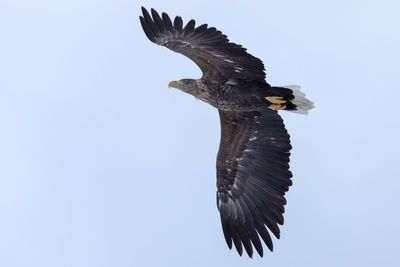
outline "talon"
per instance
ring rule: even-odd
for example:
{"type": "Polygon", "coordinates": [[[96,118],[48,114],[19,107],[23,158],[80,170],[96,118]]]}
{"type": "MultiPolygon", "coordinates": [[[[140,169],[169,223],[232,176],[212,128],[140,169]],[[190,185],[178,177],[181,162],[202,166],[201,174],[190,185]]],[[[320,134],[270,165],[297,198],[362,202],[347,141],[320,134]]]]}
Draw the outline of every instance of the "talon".
{"type": "Polygon", "coordinates": [[[282,104],[286,103],[286,100],[283,99],[283,97],[277,96],[269,96],[264,98],[273,104],[282,104]]]}
{"type": "Polygon", "coordinates": [[[274,104],[273,104],[269,106],[270,109],[275,110],[284,110],[286,107],[286,105],[274,104]]]}
{"type": "Polygon", "coordinates": [[[283,105],[287,102],[283,97],[279,96],[268,96],[264,98],[271,103],[272,103],[269,107],[270,109],[277,110],[282,110],[286,108],[286,105],[283,105]]]}

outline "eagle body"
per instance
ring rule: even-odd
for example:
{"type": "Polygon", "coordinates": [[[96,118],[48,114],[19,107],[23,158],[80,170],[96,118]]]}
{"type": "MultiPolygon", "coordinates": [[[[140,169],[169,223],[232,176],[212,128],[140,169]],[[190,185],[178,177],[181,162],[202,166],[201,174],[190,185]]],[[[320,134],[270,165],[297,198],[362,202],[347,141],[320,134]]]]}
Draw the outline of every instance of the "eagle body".
{"type": "Polygon", "coordinates": [[[283,213],[286,202],[285,195],[292,183],[292,174],[289,168],[289,159],[291,147],[289,135],[279,114],[278,110],[286,110],[305,114],[313,107],[313,103],[305,97],[298,86],[274,87],[266,82],[264,65],[261,60],[248,53],[245,48],[228,40],[226,35],[216,29],[205,24],[195,27],[195,20],[190,20],[184,27],[182,18],[178,16],[172,21],[166,13],[160,14],[153,9],[149,13],[143,6],[140,21],[144,32],[150,41],[186,56],[192,60],[199,66],[203,73],[201,79],[183,79],[172,82],[168,85],[186,92],[218,109],[221,127],[221,137],[216,166],[217,184],[216,202],[220,215],[223,233],[227,244],[231,250],[233,244],[241,256],[244,248],[251,258],[254,247],[260,256],[264,256],[261,239],[272,252],[273,246],[271,235],[280,238],[280,230],[278,226],[284,223],[283,213]]]}
{"type": "Polygon", "coordinates": [[[231,79],[222,82],[220,81],[214,81],[202,78],[197,80],[185,79],[181,80],[185,86],[181,88],[183,91],[192,95],[196,98],[201,100],[220,110],[229,111],[259,111],[266,110],[269,106],[275,104],[268,100],[268,97],[277,96],[275,95],[283,96],[286,106],[285,110],[294,110],[295,106],[290,102],[294,97],[289,89],[278,87],[272,87],[266,82],[263,83],[255,81],[251,81],[231,79]]]}

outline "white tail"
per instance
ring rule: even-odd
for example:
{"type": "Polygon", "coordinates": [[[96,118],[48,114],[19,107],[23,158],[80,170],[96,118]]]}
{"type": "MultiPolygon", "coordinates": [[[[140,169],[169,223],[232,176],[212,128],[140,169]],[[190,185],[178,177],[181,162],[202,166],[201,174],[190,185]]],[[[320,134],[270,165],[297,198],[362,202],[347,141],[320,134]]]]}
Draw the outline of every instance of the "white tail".
{"type": "Polygon", "coordinates": [[[288,86],[283,86],[283,87],[291,89],[293,92],[294,98],[291,102],[297,106],[297,110],[289,110],[292,112],[303,114],[308,114],[308,110],[314,108],[314,103],[306,98],[304,93],[300,91],[300,89],[301,87],[297,85],[290,85],[288,86]]]}

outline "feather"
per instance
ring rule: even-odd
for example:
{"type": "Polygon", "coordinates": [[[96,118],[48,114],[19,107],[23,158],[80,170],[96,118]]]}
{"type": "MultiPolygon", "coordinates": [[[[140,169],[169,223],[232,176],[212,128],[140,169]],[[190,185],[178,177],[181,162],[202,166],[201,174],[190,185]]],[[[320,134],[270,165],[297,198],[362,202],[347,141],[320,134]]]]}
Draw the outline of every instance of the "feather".
{"type": "Polygon", "coordinates": [[[142,17],[140,17],[140,21],[144,31],[147,37],[152,41],[156,40],[155,39],[155,36],[152,30],[147,25],[144,18],[142,17]]]}
{"type": "Polygon", "coordinates": [[[203,24],[199,26],[195,29],[195,34],[197,35],[206,30],[207,28],[207,24],[203,24]]]}
{"type": "Polygon", "coordinates": [[[179,32],[183,31],[182,30],[183,22],[181,17],[180,16],[176,16],[174,20],[174,26],[175,30],[177,30],[179,32]]]}
{"type": "Polygon", "coordinates": [[[146,26],[149,27],[156,36],[160,34],[160,32],[155,24],[154,24],[150,15],[146,9],[142,7],[142,11],[145,22],[146,22],[146,26]]]}
{"type": "Polygon", "coordinates": [[[267,246],[270,250],[271,251],[273,251],[273,243],[271,238],[267,230],[263,224],[257,224],[255,225],[256,229],[263,240],[267,246]]]}
{"type": "Polygon", "coordinates": [[[250,238],[247,232],[244,228],[243,225],[239,225],[238,227],[237,225],[238,233],[239,235],[243,245],[244,246],[247,253],[249,257],[252,257],[253,253],[253,251],[251,243],[250,238]]]}
{"type": "MultiPolygon", "coordinates": [[[[230,230],[229,224],[226,220],[222,221],[222,225],[224,236],[226,242],[230,250],[232,247],[232,236],[230,230]]],[[[222,220],[222,218],[220,219],[222,220]]]]}
{"type": "Polygon", "coordinates": [[[161,18],[157,12],[153,9],[151,9],[152,16],[155,23],[158,28],[159,32],[161,33],[165,32],[165,26],[161,18]]]}
{"type": "Polygon", "coordinates": [[[241,238],[240,238],[238,230],[235,224],[231,223],[229,223],[230,231],[234,245],[240,256],[241,256],[243,252],[241,238]]]}
{"type": "Polygon", "coordinates": [[[193,19],[189,21],[186,25],[183,30],[184,32],[184,36],[187,37],[194,31],[195,23],[195,19],[194,21],[193,19]]]}
{"type": "Polygon", "coordinates": [[[164,23],[166,31],[169,32],[167,31],[171,31],[173,30],[173,26],[170,18],[166,13],[162,13],[162,19],[164,23]]]}

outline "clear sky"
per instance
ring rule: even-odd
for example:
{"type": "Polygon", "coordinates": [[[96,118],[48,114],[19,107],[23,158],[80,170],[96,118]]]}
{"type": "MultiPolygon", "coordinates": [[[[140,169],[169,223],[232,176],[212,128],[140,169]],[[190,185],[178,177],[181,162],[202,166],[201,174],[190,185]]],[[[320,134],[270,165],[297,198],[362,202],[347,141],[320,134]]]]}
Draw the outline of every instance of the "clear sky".
{"type": "Polygon", "coordinates": [[[400,2],[396,0],[368,1],[300,1],[294,0],[272,1],[190,1],[76,0],[44,1],[0,0],[0,266],[17,267],[194,266],[399,266],[400,233],[399,196],[400,179],[399,148],[400,124],[398,103],[400,99],[400,2]],[[274,85],[299,84],[316,106],[309,116],[281,112],[292,138],[291,169],[294,175],[293,185],[288,193],[285,220],[280,240],[274,240],[275,250],[261,258],[239,257],[235,251],[229,251],[225,243],[215,202],[215,162],[220,133],[218,113],[210,106],[167,86],[169,81],[184,78],[198,78],[201,74],[196,65],[184,57],[150,42],[143,33],[138,19],[141,5],[184,17],[184,22],[192,18],[220,29],[233,41],[242,44],[265,62],[268,82],[274,85]]]}

